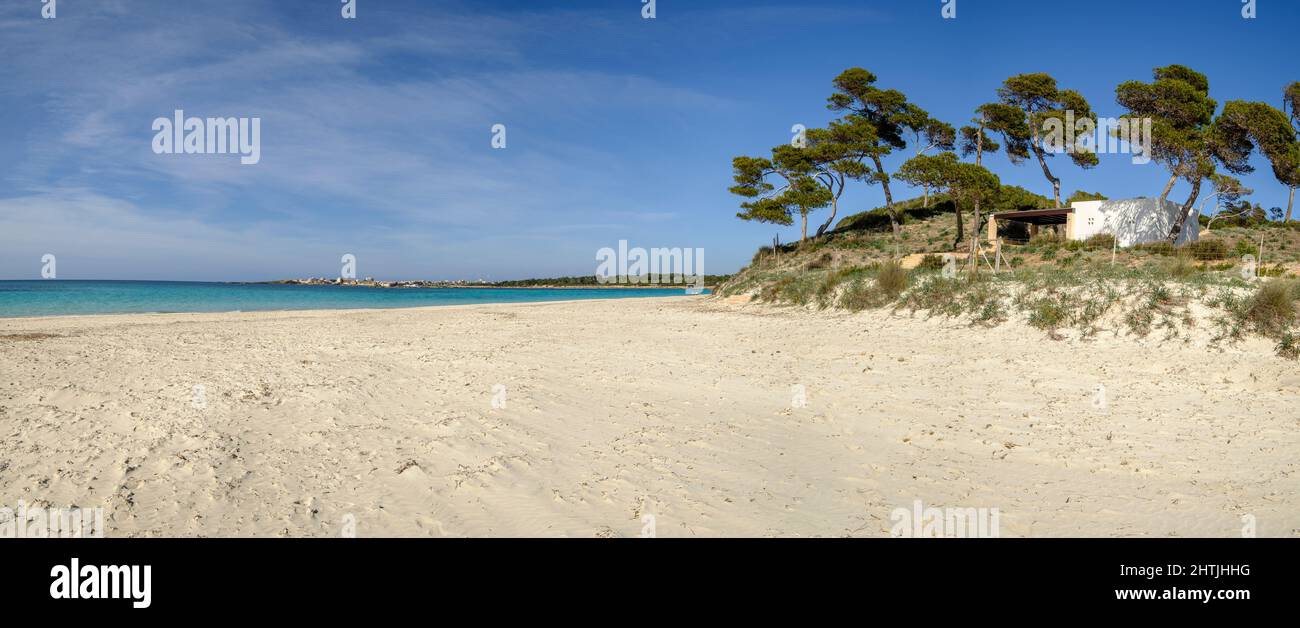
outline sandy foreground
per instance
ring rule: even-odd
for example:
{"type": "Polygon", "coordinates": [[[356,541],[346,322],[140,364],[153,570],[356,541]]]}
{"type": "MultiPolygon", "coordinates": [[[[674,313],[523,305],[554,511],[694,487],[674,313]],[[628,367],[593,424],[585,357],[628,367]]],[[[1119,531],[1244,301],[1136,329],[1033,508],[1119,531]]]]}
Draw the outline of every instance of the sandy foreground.
{"type": "Polygon", "coordinates": [[[1243,516],[1253,515],[1258,536],[1300,536],[1300,370],[1258,339],[1225,348],[1101,334],[1096,340],[1055,340],[1015,322],[985,331],[954,321],[881,311],[847,314],[725,304],[709,298],[668,298],[358,311],[135,315],[0,320],[0,505],[104,507],[107,536],[340,536],[354,523],[356,536],[640,536],[652,516],[657,536],[888,536],[894,508],[924,506],[998,508],[1001,536],[1242,536],[1243,516]]]}

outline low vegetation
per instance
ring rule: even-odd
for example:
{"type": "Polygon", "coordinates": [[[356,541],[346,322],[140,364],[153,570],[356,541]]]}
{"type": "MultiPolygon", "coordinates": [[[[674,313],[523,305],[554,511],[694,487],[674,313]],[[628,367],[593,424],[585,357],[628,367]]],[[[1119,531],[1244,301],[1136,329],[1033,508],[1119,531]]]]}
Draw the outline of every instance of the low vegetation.
{"type": "MultiPolygon", "coordinates": [[[[1103,333],[1143,338],[1186,341],[1201,333],[1213,344],[1233,342],[1252,335],[1273,339],[1278,355],[1294,360],[1300,356],[1300,282],[1294,278],[1296,265],[1293,257],[1260,268],[1261,279],[1244,279],[1241,254],[1251,241],[1270,240],[1270,226],[1240,233],[1222,233],[1181,248],[1162,243],[1114,251],[1111,236],[1099,235],[1084,241],[1062,241],[1048,232],[1021,245],[1005,245],[1003,255],[1010,270],[974,273],[963,271],[964,256],[944,259],[955,251],[951,240],[952,214],[943,212],[947,199],[939,198],[928,208],[914,200],[897,203],[904,227],[899,236],[915,254],[911,269],[905,269],[889,249],[890,223],[872,212],[846,217],[837,229],[800,246],[766,247],[756,254],[752,264],[718,288],[720,296],[749,295],[760,302],[855,312],[868,309],[886,309],[911,315],[952,317],[976,326],[994,326],[1017,317],[1052,339],[1071,334],[1085,339],[1103,333]]],[[[1245,254],[1257,255],[1258,245],[1245,254]]]]}

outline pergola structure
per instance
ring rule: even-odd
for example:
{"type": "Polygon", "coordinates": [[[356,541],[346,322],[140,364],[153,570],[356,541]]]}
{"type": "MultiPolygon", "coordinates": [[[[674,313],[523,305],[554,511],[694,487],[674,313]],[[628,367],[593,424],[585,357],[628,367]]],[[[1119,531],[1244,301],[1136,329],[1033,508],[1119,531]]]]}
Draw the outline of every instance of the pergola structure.
{"type": "Polygon", "coordinates": [[[1064,237],[1068,239],[1072,238],[1074,229],[1075,212],[1074,208],[1053,208],[1047,209],[1003,212],[991,214],[988,223],[987,237],[989,241],[996,241],[998,237],[997,226],[997,221],[1016,222],[1026,224],[1031,238],[1037,234],[1041,225],[1065,225],[1064,237]]]}

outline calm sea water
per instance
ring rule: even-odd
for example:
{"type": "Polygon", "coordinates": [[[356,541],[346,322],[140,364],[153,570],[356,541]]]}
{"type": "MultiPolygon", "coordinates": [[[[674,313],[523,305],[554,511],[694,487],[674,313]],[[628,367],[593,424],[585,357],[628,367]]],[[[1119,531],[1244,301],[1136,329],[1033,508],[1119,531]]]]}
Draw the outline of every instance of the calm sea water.
{"type": "Polygon", "coordinates": [[[155,312],[212,312],[274,310],[384,308],[486,303],[542,302],[547,301],[671,296],[685,294],[684,289],[632,288],[570,289],[444,288],[387,289],[362,287],[190,282],[43,280],[27,281],[0,281],[0,317],[155,312]]]}

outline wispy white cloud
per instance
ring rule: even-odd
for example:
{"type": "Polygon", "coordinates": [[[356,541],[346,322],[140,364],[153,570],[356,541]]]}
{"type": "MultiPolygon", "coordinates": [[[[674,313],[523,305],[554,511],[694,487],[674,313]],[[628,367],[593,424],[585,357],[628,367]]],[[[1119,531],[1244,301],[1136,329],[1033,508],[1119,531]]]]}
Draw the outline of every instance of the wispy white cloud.
{"type": "Polygon", "coordinates": [[[600,227],[619,229],[630,208],[607,206],[620,193],[609,173],[633,166],[619,163],[617,135],[598,142],[566,136],[565,128],[582,129],[598,115],[638,116],[677,109],[695,111],[729,107],[725,99],[639,75],[535,63],[524,46],[528,40],[566,30],[601,29],[606,17],[565,11],[504,17],[457,8],[431,16],[383,14],[346,36],[288,27],[273,5],[262,2],[139,5],[116,2],[64,6],[55,25],[9,11],[0,14],[6,36],[0,43],[0,102],[36,102],[13,164],[3,179],[12,198],[2,199],[9,248],[4,263],[20,263],[46,243],[119,261],[97,267],[131,274],[131,260],[156,265],[166,255],[193,262],[162,265],[171,279],[229,258],[231,273],[265,275],[264,266],[294,267],[298,260],[333,253],[348,240],[377,250],[398,245],[483,246],[488,239],[472,230],[489,225],[512,232],[489,237],[541,240],[600,227]],[[225,155],[155,155],[150,149],[152,120],[176,109],[197,116],[254,116],[262,118],[262,161],[253,167],[225,155]],[[507,123],[511,148],[490,150],[490,126],[507,123]]]}
{"type": "Polygon", "coordinates": [[[540,230],[517,233],[480,232],[451,236],[430,231],[401,229],[357,219],[344,233],[328,228],[311,228],[296,220],[265,220],[234,224],[202,219],[193,212],[147,210],[127,201],[82,189],[66,189],[51,193],[0,199],[0,279],[38,279],[43,255],[56,255],[60,279],[130,278],[135,279],[262,280],[296,276],[337,276],[344,252],[356,255],[360,273],[393,278],[458,278],[474,276],[509,277],[517,261],[500,253],[505,248],[552,261],[535,265],[554,273],[563,273],[567,263],[556,258],[559,252],[575,257],[573,261],[585,264],[587,246],[576,246],[567,235],[585,230],[583,225],[555,225],[540,230]]]}

